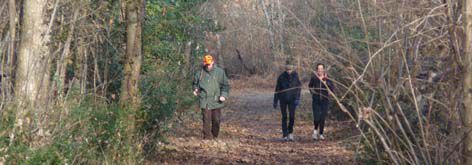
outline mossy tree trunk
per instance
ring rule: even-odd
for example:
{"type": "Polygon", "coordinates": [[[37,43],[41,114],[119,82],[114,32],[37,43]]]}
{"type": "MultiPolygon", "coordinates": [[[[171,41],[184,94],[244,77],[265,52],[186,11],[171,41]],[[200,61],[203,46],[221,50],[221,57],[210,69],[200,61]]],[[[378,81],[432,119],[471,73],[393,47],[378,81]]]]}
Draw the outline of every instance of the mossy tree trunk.
{"type": "Polygon", "coordinates": [[[466,40],[465,45],[466,43],[465,50],[465,66],[466,68],[464,82],[464,104],[465,106],[464,123],[466,135],[464,142],[464,152],[465,164],[472,164],[472,132],[471,134],[472,126],[472,2],[465,0],[465,14],[464,12],[465,20],[465,26],[466,40]]]}

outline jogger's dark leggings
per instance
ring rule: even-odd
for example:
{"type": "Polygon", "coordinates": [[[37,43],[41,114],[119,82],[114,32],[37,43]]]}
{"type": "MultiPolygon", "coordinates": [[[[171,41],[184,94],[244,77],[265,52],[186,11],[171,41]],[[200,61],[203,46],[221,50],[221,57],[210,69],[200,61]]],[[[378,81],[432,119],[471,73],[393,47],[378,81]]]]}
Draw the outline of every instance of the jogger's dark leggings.
{"type": "Polygon", "coordinates": [[[312,102],[312,107],[314,123],[314,129],[317,130],[318,130],[319,127],[320,132],[318,133],[323,134],[324,130],[325,121],[327,114],[329,105],[329,101],[321,101],[314,99],[312,102]]]}
{"type": "Polygon", "coordinates": [[[282,122],[282,127],[283,135],[285,138],[289,134],[293,133],[293,130],[295,118],[295,114],[296,106],[292,103],[281,103],[282,122]],[[287,124],[287,109],[288,107],[289,115],[288,113],[289,120],[288,127],[287,124]]]}

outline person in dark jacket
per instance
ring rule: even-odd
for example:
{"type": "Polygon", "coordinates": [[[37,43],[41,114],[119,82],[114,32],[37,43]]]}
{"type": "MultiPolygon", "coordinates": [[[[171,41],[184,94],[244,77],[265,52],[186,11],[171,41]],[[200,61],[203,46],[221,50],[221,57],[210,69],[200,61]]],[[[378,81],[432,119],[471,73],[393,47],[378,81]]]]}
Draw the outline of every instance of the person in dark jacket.
{"type": "Polygon", "coordinates": [[[293,141],[294,139],[293,134],[293,130],[295,118],[295,112],[296,108],[300,103],[301,83],[299,77],[297,73],[294,69],[295,68],[291,61],[287,61],[286,70],[278,77],[275,90],[273,105],[274,109],[276,109],[279,102],[280,102],[280,106],[282,115],[282,123],[283,139],[286,141],[293,141]],[[287,127],[287,108],[288,112],[289,121],[287,127]]]}
{"type": "Polygon", "coordinates": [[[228,79],[223,69],[217,66],[216,65],[211,55],[205,55],[203,61],[203,65],[201,70],[197,72],[193,80],[193,94],[199,97],[199,107],[202,111],[203,129],[203,138],[208,139],[217,138],[219,133],[221,117],[221,110],[224,106],[224,103],[228,97],[230,85],[229,87],[228,79]]]}
{"type": "Polygon", "coordinates": [[[320,139],[323,140],[325,139],[324,134],[323,136],[324,130],[325,120],[328,112],[329,102],[329,94],[328,87],[332,92],[333,88],[333,82],[329,79],[325,70],[325,64],[319,63],[316,68],[316,73],[312,77],[309,83],[309,88],[312,95],[312,108],[314,123],[313,139],[316,140],[320,139]]]}

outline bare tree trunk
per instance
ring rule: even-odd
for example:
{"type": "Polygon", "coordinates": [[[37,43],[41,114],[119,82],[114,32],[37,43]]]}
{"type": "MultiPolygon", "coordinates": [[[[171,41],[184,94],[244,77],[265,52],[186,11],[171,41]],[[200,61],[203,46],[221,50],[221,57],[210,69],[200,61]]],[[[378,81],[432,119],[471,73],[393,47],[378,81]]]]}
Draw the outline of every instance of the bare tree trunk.
{"type": "Polygon", "coordinates": [[[74,65],[75,63],[74,70],[74,76],[76,80],[76,81],[72,82],[74,83],[73,85],[74,87],[79,89],[81,95],[85,94],[85,92],[83,92],[83,88],[84,76],[83,77],[84,68],[83,70],[85,51],[85,43],[84,38],[80,38],[77,42],[77,53],[76,51],[75,56],[74,65]]]}
{"type": "Polygon", "coordinates": [[[46,17],[46,10],[47,0],[30,0],[24,2],[23,10],[24,10],[23,22],[21,26],[22,31],[17,63],[15,90],[15,95],[17,103],[22,106],[29,104],[38,107],[46,106],[47,90],[49,82],[49,48],[47,44],[49,40],[48,27],[45,19],[46,17]]]}
{"type": "Polygon", "coordinates": [[[88,74],[88,47],[84,46],[85,44],[84,42],[82,46],[82,52],[80,53],[83,53],[81,58],[82,62],[80,66],[83,68],[81,68],[80,77],[80,90],[82,95],[85,95],[87,92],[88,74]]]}
{"type": "Polygon", "coordinates": [[[135,113],[138,108],[140,103],[139,94],[139,83],[142,60],[142,25],[143,19],[142,6],[143,0],[127,1],[125,2],[127,26],[127,34],[126,49],[126,53],[124,57],[124,78],[121,85],[121,89],[120,102],[121,106],[129,108],[130,112],[127,117],[127,126],[126,131],[129,136],[128,141],[132,143],[134,140],[131,135],[133,135],[135,131],[135,124],[136,120],[135,113]]]}
{"type": "Polygon", "coordinates": [[[222,51],[221,39],[221,35],[217,34],[215,34],[216,40],[216,50],[218,58],[218,65],[222,68],[226,70],[225,65],[224,59],[222,51]]]}
{"type": "Polygon", "coordinates": [[[190,41],[185,44],[184,52],[185,58],[184,57],[185,63],[185,64],[181,73],[182,73],[184,77],[185,76],[189,73],[189,70],[191,66],[191,61],[190,63],[192,48],[192,41],[190,41]]]}
{"type": "Polygon", "coordinates": [[[465,160],[464,164],[472,164],[472,136],[471,132],[472,128],[472,2],[466,0],[464,1],[465,13],[464,12],[465,20],[465,26],[466,40],[465,45],[466,43],[465,50],[465,67],[466,67],[464,83],[464,103],[465,107],[464,122],[466,137],[464,141],[464,156],[465,160]]]}
{"type": "Polygon", "coordinates": [[[75,27],[75,21],[77,18],[79,13],[79,9],[78,8],[74,11],[73,22],[70,24],[68,36],[65,43],[61,57],[57,65],[58,65],[57,70],[59,78],[58,85],[58,94],[61,98],[62,97],[65,91],[66,83],[66,77],[67,67],[70,60],[70,50],[72,39],[74,35],[75,27]]]}
{"type": "Polygon", "coordinates": [[[285,30],[284,27],[285,19],[286,15],[283,13],[282,9],[282,5],[280,0],[277,0],[278,19],[279,29],[280,48],[280,52],[283,54],[285,54],[285,43],[284,34],[285,30]]]}
{"type": "Polygon", "coordinates": [[[127,33],[127,37],[126,54],[124,58],[124,78],[122,82],[121,91],[120,101],[122,105],[128,105],[132,107],[137,107],[139,104],[139,87],[138,89],[141,68],[142,60],[142,25],[143,19],[142,6],[143,0],[139,0],[137,1],[130,1],[126,2],[127,33]]]}
{"type": "MultiPolygon", "coordinates": [[[[85,96],[86,91],[88,90],[86,88],[87,80],[87,38],[85,37],[78,37],[75,43],[76,45],[74,56],[74,62],[73,60],[74,69],[74,77],[72,82],[72,88],[79,89],[79,92],[81,96],[85,96]]],[[[74,32],[78,36],[82,36],[89,33],[86,29],[78,29],[74,32]]],[[[87,15],[88,9],[83,7],[78,15],[81,16],[87,15]]],[[[76,22],[79,25],[83,24],[87,24],[86,20],[84,19],[79,19],[81,20],[76,22]]]]}
{"type": "MultiPolygon", "coordinates": [[[[266,19],[268,27],[269,35],[270,46],[270,50],[272,54],[273,60],[275,59],[275,50],[274,52],[275,46],[275,41],[273,23],[271,15],[271,13],[269,13],[269,11],[266,5],[265,4],[265,0],[260,0],[260,1],[264,15],[266,19]]],[[[269,9],[270,7],[270,1],[269,3],[269,9]]]]}
{"type": "Polygon", "coordinates": [[[14,92],[15,100],[18,105],[18,109],[16,117],[15,125],[10,142],[14,141],[14,135],[17,129],[21,130],[31,128],[33,125],[37,130],[32,136],[33,142],[34,140],[33,146],[41,145],[41,139],[44,135],[44,131],[42,121],[44,118],[40,116],[45,112],[48,107],[48,94],[50,70],[50,50],[48,44],[50,38],[48,25],[46,20],[47,16],[47,12],[46,8],[47,4],[47,0],[30,0],[23,3],[23,18],[21,26],[21,37],[17,59],[17,63],[15,85],[14,92]],[[31,115],[32,122],[23,123],[28,113],[31,115]]]}
{"type": "Polygon", "coordinates": [[[16,5],[15,0],[9,0],[9,17],[10,21],[9,25],[10,31],[10,35],[9,52],[6,65],[7,67],[6,75],[4,75],[4,78],[8,78],[2,82],[2,85],[5,84],[3,89],[7,95],[7,96],[11,95],[11,91],[12,83],[13,83],[12,79],[14,72],[14,59],[15,55],[16,31],[16,5]]]}
{"type": "Polygon", "coordinates": [[[109,72],[109,57],[105,57],[105,63],[103,75],[104,79],[103,77],[102,95],[105,96],[109,96],[106,94],[108,94],[107,92],[109,72]]]}
{"type": "MultiPolygon", "coordinates": [[[[96,92],[98,91],[98,87],[97,83],[101,84],[101,81],[100,70],[98,66],[98,61],[97,50],[99,49],[96,49],[91,52],[92,54],[94,68],[93,71],[93,91],[95,94],[99,94],[96,92]]],[[[98,96],[94,96],[95,102],[97,97],[98,96]]]]}

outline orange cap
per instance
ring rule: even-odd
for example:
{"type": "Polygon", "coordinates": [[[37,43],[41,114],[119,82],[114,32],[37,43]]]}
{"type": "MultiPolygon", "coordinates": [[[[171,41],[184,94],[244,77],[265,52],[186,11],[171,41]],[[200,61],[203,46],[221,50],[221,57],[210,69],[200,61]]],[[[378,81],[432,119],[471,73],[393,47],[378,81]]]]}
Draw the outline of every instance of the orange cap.
{"type": "Polygon", "coordinates": [[[203,59],[203,64],[205,65],[209,65],[213,63],[214,61],[213,62],[213,57],[210,55],[205,55],[203,59]]]}

